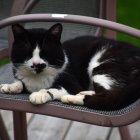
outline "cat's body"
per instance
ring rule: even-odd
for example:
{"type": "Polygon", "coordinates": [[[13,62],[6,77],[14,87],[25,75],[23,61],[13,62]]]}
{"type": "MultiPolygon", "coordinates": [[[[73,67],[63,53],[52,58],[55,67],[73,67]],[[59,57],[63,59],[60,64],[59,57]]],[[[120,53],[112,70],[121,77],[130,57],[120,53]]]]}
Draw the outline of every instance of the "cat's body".
{"type": "Polygon", "coordinates": [[[14,25],[13,28],[14,36],[15,40],[12,51],[11,58],[13,65],[14,74],[16,82],[10,85],[6,84],[0,86],[1,92],[18,93],[25,90],[31,93],[30,97],[30,101],[35,104],[41,104],[51,100],[60,100],[65,103],[69,103],[81,105],[96,109],[109,110],[113,110],[122,108],[131,103],[140,97],[140,49],[137,48],[127,43],[112,40],[99,37],[85,36],[76,38],[65,42],[61,44],[60,39],[62,30],[62,26],[60,24],[56,24],[48,30],[42,29],[34,29],[26,30],[18,25],[14,25]]]}

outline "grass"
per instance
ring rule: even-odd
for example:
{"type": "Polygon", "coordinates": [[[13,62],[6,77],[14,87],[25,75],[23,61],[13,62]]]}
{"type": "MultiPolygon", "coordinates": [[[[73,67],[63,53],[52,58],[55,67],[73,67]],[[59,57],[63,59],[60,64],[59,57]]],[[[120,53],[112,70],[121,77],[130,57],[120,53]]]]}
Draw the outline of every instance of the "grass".
{"type": "MultiPolygon", "coordinates": [[[[140,6],[140,0],[134,0],[136,1],[128,0],[117,0],[117,22],[130,26],[135,28],[140,29],[140,16],[139,12],[140,6]]],[[[128,36],[121,33],[118,33],[117,37],[119,41],[120,40],[127,41],[134,44],[138,46],[140,46],[140,40],[133,37],[128,36]]]]}
{"type": "Polygon", "coordinates": [[[5,59],[0,60],[0,66],[1,66],[5,64],[9,63],[9,59],[7,58],[3,58],[5,59]]]}

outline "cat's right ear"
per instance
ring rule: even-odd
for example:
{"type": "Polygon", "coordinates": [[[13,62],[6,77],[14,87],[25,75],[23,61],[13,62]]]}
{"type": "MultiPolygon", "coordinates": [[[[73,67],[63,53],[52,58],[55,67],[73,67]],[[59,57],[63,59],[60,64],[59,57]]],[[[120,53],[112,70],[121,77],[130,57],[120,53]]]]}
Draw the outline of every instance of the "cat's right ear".
{"type": "Polygon", "coordinates": [[[16,38],[20,35],[27,32],[26,28],[25,30],[24,27],[22,25],[18,24],[13,24],[12,26],[12,30],[14,37],[15,38],[16,38]]]}
{"type": "Polygon", "coordinates": [[[59,40],[60,40],[62,32],[62,24],[58,23],[54,25],[48,30],[48,31],[50,35],[54,37],[54,39],[59,40]]]}

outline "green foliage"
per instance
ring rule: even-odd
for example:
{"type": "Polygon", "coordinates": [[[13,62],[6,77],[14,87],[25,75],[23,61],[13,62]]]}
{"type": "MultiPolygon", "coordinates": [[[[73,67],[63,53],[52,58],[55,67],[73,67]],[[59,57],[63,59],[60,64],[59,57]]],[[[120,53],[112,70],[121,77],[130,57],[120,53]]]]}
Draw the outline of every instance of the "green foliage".
{"type": "MultiPolygon", "coordinates": [[[[140,29],[140,16],[139,12],[140,8],[140,0],[117,0],[117,22],[120,23],[131,26],[132,27],[136,27],[134,28],[140,29]]],[[[127,41],[136,45],[140,47],[140,39],[136,39],[136,38],[125,35],[121,33],[118,33],[118,40],[120,40],[127,41]]]]}
{"type": "Polygon", "coordinates": [[[5,59],[0,60],[0,66],[1,66],[5,64],[9,63],[9,59],[7,58],[3,58],[5,59]]]}

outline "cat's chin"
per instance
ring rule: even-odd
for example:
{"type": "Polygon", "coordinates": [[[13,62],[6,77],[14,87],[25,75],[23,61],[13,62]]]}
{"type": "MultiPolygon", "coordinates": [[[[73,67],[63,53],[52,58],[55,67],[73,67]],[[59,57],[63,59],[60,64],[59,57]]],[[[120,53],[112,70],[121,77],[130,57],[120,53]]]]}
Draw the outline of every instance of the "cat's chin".
{"type": "Polygon", "coordinates": [[[34,74],[39,74],[43,72],[43,70],[38,69],[36,69],[34,70],[33,71],[34,74]]]}

